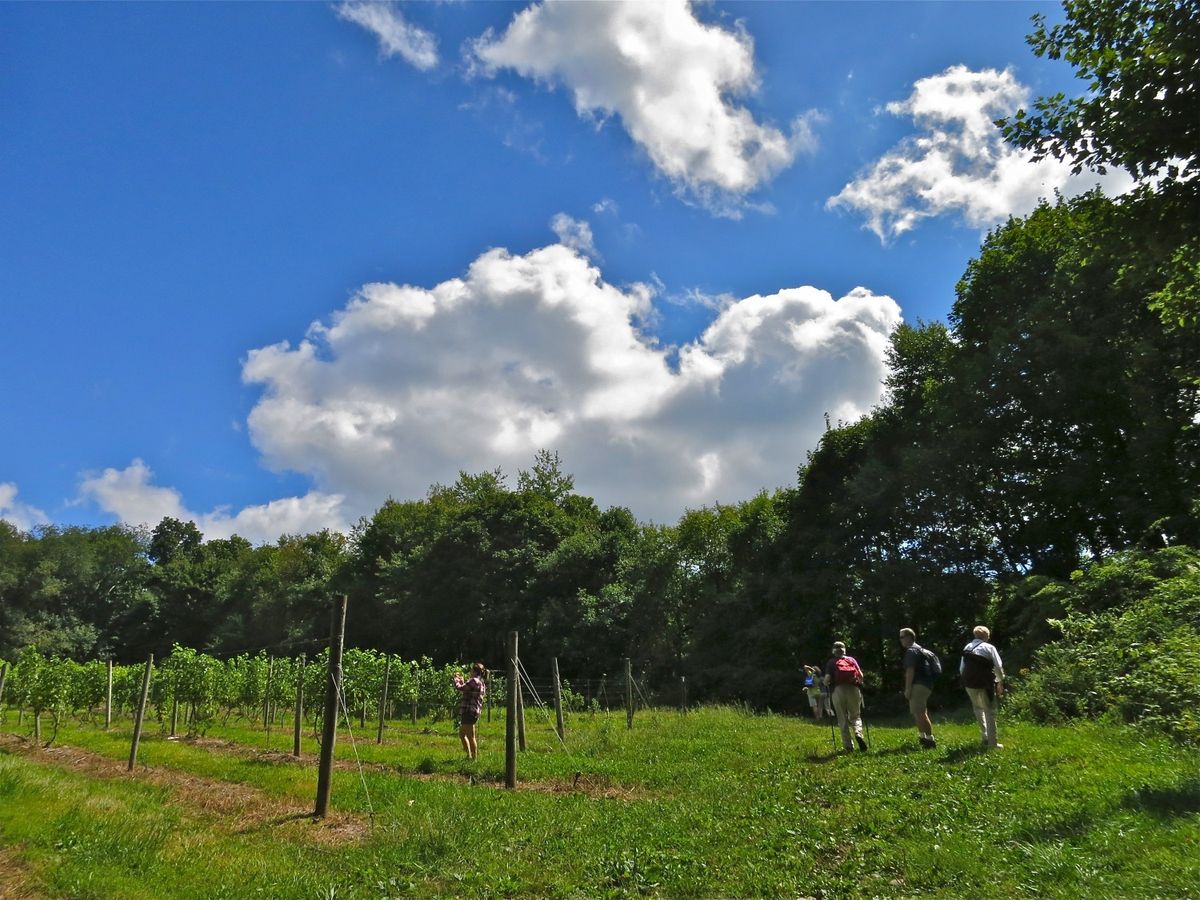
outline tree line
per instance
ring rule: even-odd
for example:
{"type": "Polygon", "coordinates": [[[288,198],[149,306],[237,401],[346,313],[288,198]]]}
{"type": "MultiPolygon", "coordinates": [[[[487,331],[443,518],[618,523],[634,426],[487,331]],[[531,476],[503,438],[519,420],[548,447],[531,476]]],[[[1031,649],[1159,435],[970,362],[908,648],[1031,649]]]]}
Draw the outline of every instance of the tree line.
{"type": "Polygon", "coordinates": [[[611,674],[626,655],[652,680],[685,675],[696,699],[741,699],[778,708],[795,704],[798,666],[823,660],[831,639],[846,640],[875,679],[898,684],[895,631],[908,624],[934,649],[957,650],[977,621],[988,621],[1014,668],[1032,663],[1042,645],[1063,638],[1057,620],[1106,611],[1104,592],[1077,589],[1078,573],[1117,560],[1134,572],[1165,551],[1200,547],[1200,201],[1197,107],[1198,25],[1184,3],[1149,0],[1111,4],[1070,0],[1064,25],[1038,23],[1029,40],[1037,54],[1068,59],[1090,84],[1085,98],[1046,98],[1000,125],[1014,144],[1078,164],[1121,166],[1138,176],[1141,187],[1117,202],[1097,193],[1049,202],[990,231],[958,284],[948,322],[902,324],[891,337],[885,397],[858,422],[834,422],[798,466],[795,484],[736,503],[689,510],[673,525],[648,524],[576,492],[556,453],[543,450],[512,484],[502,471],[464,473],[418,500],[387,500],[346,535],[325,531],[255,547],[240,537],[206,541],[194,524],[166,518],[152,529],[43,526],[27,534],[0,520],[0,657],[12,658],[26,645],[80,659],[114,656],[127,662],[180,645],[215,654],[317,652],[327,636],[329,595],[350,595],[349,645],[434,661],[502,659],[504,633],[517,628],[526,659],[558,657],[565,674],[611,674]]]}

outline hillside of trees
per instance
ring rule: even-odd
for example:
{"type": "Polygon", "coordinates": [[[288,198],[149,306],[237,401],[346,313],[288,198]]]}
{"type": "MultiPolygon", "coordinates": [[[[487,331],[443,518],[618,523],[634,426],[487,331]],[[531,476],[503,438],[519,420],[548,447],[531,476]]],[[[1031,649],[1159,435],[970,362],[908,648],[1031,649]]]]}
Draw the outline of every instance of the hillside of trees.
{"type": "MultiPolygon", "coordinates": [[[[824,660],[831,639],[844,639],[876,680],[898,684],[896,630],[907,624],[943,654],[961,645],[976,621],[989,622],[1012,670],[1030,665],[1048,644],[1079,635],[1053,622],[1125,614],[1154,594],[1156,573],[1196,590],[1200,535],[1200,187],[1197,183],[1199,28],[1183,3],[1141,1],[1122,5],[1068,2],[1066,23],[1050,30],[1039,22],[1029,40],[1037,53],[1066,58],[1089,83],[1083,98],[1046,98],[1001,125],[1018,146],[1092,165],[1122,166],[1140,177],[1141,188],[1116,202],[1097,193],[1050,202],[991,231],[965,270],[947,323],[903,324],[892,336],[885,398],[868,417],[832,425],[808,457],[797,447],[797,482],[734,505],[689,510],[675,525],[643,525],[625,508],[604,509],[578,492],[553,451],[544,451],[512,481],[499,472],[465,473],[414,501],[388,500],[349,535],[323,532],[256,547],[239,538],[206,541],[193,524],[166,518],[152,529],[49,527],[27,534],[0,520],[0,657],[12,659],[25,645],[82,659],[109,655],[128,662],[179,644],[216,654],[314,652],[328,637],[328,596],[350,595],[349,644],[442,661],[477,658],[498,666],[507,630],[520,630],[524,658],[558,657],[564,673],[613,673],[628,655],[651,683],[684,674],[697,699],[740,699],[781,709],[795,702],[797,666],[824,660]],[[1150,571],[1144,590],[1127,589],[1150,571]]],[[[1161,607],[1191,623],[1172,653],[1200,651],[1196,601],[1161,607]]]]}

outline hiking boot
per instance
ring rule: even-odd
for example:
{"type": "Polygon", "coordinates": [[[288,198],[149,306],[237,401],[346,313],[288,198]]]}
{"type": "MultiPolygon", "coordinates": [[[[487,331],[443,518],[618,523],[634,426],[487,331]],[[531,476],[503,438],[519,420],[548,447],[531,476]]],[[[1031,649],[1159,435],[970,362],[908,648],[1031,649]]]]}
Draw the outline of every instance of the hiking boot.
{"type": "Polygon", "coordinates": [[[919,740],[922,747],[926,749],[935,749],[937,745],[936,739],[932,736],[920,735],[919,740]]]}
{"type": "Polygon", "coordinates": [[[866,751],[869,749],[867,743],[862,734],[856,734],[855,737],[858,747],[860,751],[866,751]]]}

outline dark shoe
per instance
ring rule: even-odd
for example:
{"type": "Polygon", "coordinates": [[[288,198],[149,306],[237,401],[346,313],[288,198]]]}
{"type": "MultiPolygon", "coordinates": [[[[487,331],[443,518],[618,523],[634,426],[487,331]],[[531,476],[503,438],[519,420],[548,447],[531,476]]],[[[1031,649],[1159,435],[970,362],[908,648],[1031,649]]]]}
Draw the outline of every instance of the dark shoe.
{"type": "Polygon", "coordinates": [[[920,735],[919,739],[921,746],[926,749],[935,749],[937,745],[936,739],[931,736],[920,735]]]}
{"type": "Polygon", "coordinates": [[[869,749],[866,741],[861,733],[854,736],[860,751],[866,751],[869,749]]]}

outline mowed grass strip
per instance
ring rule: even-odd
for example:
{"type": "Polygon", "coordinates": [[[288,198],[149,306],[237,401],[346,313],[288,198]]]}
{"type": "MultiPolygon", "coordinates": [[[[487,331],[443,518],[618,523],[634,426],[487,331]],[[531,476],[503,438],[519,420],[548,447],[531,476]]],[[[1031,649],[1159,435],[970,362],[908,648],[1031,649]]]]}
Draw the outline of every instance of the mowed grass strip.
{"type": "MultiPolygon", "coordinates": [[[[152,833],[156,817],[175,815],[178,829],[208,848],[250,839],[291,860],[293,868],[236,864],[203,867],[207,896],[251,896],[264,886],[272,896],[309,896],[334,888],[337,896],[442,895],[597,896],[645,893],[672,896],[1015,896],[1196,896],[1200,863],[1200,753],[1128,729],[1096,726],[1055,728],[1003,723],[1004,751],[980,754],[973,722],[939,723],[939,750],[920,752],[910,725],[873,723],[871,753],[833,754],[829,729],[802,720],[721,709],[640,714],[630,732],[622,714],[571,717],[565,752],[547,725],[530,718],[530,750],[519,757],[519,777],[527,788],[511,793],[495,786],[503,771],[503,722],[482,723],[480,762],[467,763],[448,724],[425,727],[391,722],[384,746],[358,736],[354,748],[366,765],[360,776],[347,737],[340,737],[332,805],[374,824],[361,839],[323,848],[292,829],[269,824],[247,834],[182,808],[177,794],[159,794],[152,814],[126,813],[152,833]]],[[[305,743],[306,759],[297,765],[278,752],[290,746],[290,734],[275,733],[268,753],[262,729],[235,724],[209,731],[209,744],[167,740],[151,731],[138,758],[149,766],[249,787],[286,806],[310,806],[315,792],[314,744],[305,743]]],[[[72,726],[61,731],[61,741],[120,761],[128,754],[128,734],[72,726]]],[[[160,860],[174,861],[174,843],[148,844],[132,835],[139,864],[111,875],[136,882],[160,860]]],[[[154,789],[136,779],[104,783],[65,771],[79,789],[134,802],[137,790],[154,789]]],[[[5,823],[4,842],[36,865],[45,838],[14,837],[5,823]]],[[[133,896],[113,887],[62,896],[133,896]]],[[[176,896],[195,889],[178,874],[176,896]]]]}

